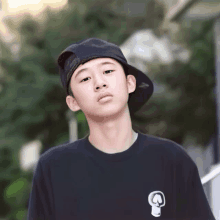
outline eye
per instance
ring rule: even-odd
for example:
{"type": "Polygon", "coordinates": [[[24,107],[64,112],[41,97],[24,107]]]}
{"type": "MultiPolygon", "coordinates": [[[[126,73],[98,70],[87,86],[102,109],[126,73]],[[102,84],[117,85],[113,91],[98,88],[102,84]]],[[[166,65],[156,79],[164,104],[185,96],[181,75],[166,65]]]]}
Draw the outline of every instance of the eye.
{"type": "Polygon", "coordinates": [[[105,72],[111,71],[115,71],[113,70],[108,70],[106,71],[105,72]]]}
{"type": "Polygon", "coordinates": [[[83,80],[90,78],[88,77],[84,78],[81,82],[85,81],[83,80]]]}
{"type": "MultiPolygon", "coordinates": [[[[85,78],[81,81],[79,82],[83,82],[86,78],[87,79],[91,77],[87,77],[85,78]]],[[[113,70],[108,70],[103,72],[106,72],[104,73],[111,71],[115,71],[113,70]]],[[[86,81],[87,81],[87,80],[86,79],[86,81]]]]}

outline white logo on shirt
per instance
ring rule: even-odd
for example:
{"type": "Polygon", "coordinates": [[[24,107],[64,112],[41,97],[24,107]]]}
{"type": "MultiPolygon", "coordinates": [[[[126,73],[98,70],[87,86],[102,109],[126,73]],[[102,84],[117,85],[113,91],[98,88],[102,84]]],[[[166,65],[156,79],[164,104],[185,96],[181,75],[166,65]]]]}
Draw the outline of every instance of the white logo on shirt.
{"type": "Polygon", "coordinates": [[[163,193],[164,192],[158,191],[154,191],[150,193],[148,197],[148,201],[149,203],[152,207],[152,209],[151,214],[155,217],[160,217],[161,215],[161,207],[165,206],[165,197],[163,193]]]}

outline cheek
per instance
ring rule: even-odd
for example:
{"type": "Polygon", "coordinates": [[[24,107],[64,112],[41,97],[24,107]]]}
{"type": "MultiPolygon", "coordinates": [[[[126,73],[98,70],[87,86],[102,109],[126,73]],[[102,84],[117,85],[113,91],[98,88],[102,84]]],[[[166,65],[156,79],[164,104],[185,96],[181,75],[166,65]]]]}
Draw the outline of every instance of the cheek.
{"type": "Polygon", "coordinates": [[[119,79],[115,79],[112,84],[112,88],[119,91],[120,92],[121,92],[125,91],[126,93],[127,89],[127,84],[125,79],[123,78],[117,78],[119,79]]]}
{"type": "Polygon", "coordinates": [[[80,102],[84,105],[86,105],[87,102],[92,99],[92,94],[93,94],[91,86],[87,85],[88,86],[84,86],[77,91],[77,96],[79,100],[79,102],[80,102]]]}
{"type": "Polygon", "coordinates": [[[110,79],[110,85],[114,90],[114,88],[117,89],[123,89],[126,85],[126,81],[123,77],[119,76],[121,77],[115,75],[115,76],[110,79]]]}
{"type": "Polygon", "coordinates": [[[119,83],[115,89],[113,89],[113,93],[114,93],[116,97],[117,95],[119,102],[123,103],[121,102],[123,102],[127,99],[129,95],[128,92],[127,85],[123,83],[120,84],[119,83]]]}

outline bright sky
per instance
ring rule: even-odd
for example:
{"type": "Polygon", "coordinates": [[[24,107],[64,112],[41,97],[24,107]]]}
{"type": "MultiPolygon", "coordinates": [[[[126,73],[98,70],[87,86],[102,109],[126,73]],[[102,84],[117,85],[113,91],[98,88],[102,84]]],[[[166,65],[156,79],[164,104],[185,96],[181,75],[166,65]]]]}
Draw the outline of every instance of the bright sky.
{"type": "Polygon", "coordinates": [[[5,9],[8,13],[17,13],[21,11],[28,11],[26,10],[33,12],[35,15],[35,13],[43,10],[47,6],[49,6],[53,8],[59,8],[63,6],[67,3],[67,0],[55,0],[57,1],[51,0],[2,0],[3,4],[7,7],[4,7],[3,10],[5,9]]]}
{"type": "Polygon", "coordinates": [[[67,4],[68,0],[0,0],[2,3],[2,11],[0,11],[0,35],[4,35],[3,36],[7,41],[11,41],[12,37],[12,36],[8,31],[5,25],[3,24],[2,19],[3,18],[8,15],[14,15],[18,17],[24,13],[27,12],[31,13],[34,16],[38,16],[36,17],[40,18],[39,14],[48,6],[52,8],[57,9],[61,8],[67,4]]]}
{"type": "Polygon", "coordinates": [[[32,1],[28,0],[18,0],[20,1],[12,0],[8,0],[8,4],[9,8],[16,8],[22,5],[32,4],[36,4],[40,3],[41,0],[30,0],[32,1]]]}

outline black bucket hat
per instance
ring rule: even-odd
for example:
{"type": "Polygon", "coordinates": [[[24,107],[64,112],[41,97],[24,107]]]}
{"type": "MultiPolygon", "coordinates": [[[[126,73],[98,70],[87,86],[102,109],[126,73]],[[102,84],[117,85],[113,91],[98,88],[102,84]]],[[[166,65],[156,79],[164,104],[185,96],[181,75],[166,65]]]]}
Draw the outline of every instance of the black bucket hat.
{"type": "Polygon", "coordinates": [[[58,60],[59,71],[61,79],[62,84],[67,95],[69,95],[68,88],[71,78],[74,72],[78,67],[79,65],[83,64],[88,61],[97,58],[110,58],[114,59],[120,63],[123,67],[126,75],[134,75],[136,79],[136,90],[132,93],[129,94],[128,107],[129,105],[130,114],[132,115],[140,109],[149,99],[152,96],[154,87],[152,81],[143,72],[132,66],[128,64],[126,59],[123,54],[120,48],[116,45],[112,43],[96,38],[89,38],[77,42],[69,46],[59,55],[58,60]]]}

